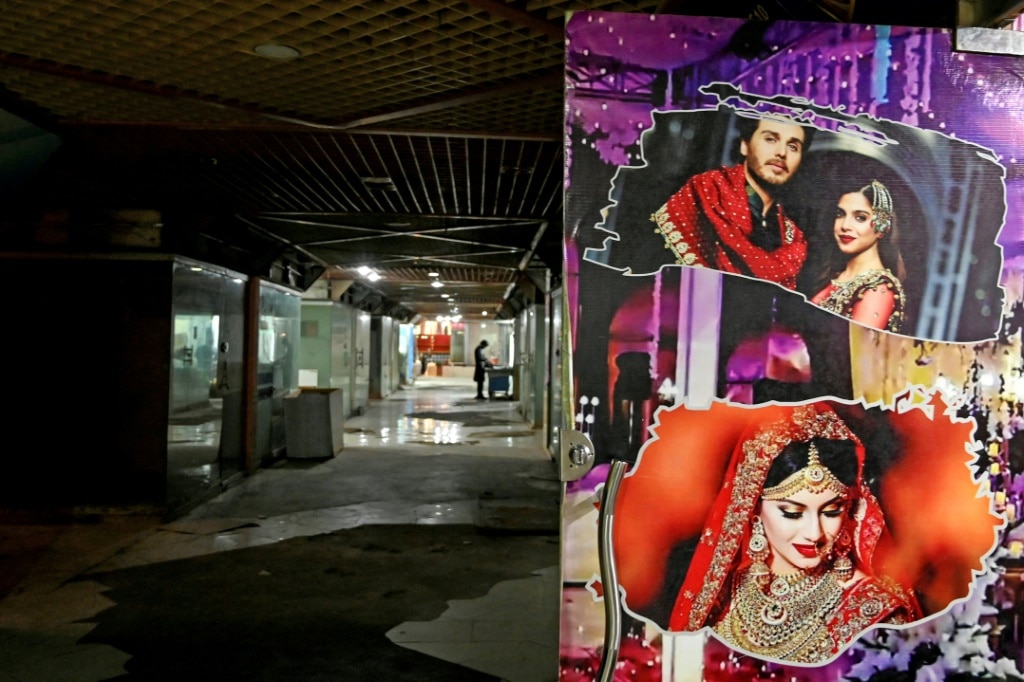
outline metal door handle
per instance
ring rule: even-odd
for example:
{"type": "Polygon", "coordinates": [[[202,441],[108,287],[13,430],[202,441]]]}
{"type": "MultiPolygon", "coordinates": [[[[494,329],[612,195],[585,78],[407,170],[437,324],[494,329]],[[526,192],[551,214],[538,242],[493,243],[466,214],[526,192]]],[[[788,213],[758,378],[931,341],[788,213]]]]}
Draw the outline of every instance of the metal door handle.
{"type": "MultiPolygon", "coordinates": [[[[612,549],[612,538],[614,510],[620,483],[630,463],[620,460],[612,460],[607,479],[603,491],[599,514],[598,537],[599,564],[604,596],[605,626],[605,637],[601,664],[596,682],[611,682],[620,648],[622,625],[622,616],[619,604],[619,592],[616,569],[612,549]]],[[[560,479],[564,482],[575,481],[586,475],[594,466],[596,455],[592,441],[584,434],[576,430],[561,428],[560,433],[560,479]]]]}
{"type": "Polygon", "coordinates": [[[599,514],[599,536],[598,540],[599,562],[604,598],[605,626],[604,647],[597,682],[612,682],[620,647],[622,632],[622,615],[619,604],[619,590],[612,546],[614,508],[620,484],[630,463],[620,460],[612,460],[602,496],[601,506],[599,514]]]}

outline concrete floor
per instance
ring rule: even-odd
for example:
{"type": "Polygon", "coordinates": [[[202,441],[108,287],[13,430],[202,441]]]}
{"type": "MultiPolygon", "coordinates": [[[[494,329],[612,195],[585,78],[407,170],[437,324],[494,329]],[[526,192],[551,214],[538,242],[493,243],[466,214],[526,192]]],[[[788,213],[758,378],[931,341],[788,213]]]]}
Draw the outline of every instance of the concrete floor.
{"type": "Polygon", "coordinates": [[[0,682],[131,680],[496,680],[546,682],[557,678],[559,601],[558,540],[559,486],[555,465],[541,447],[542,434],[527,427],[510,401],[475,402],[472,381],[426,377],[346,422],[346,448],[335,458],[320,462],[283,462],[261,471],[172,524],[132,515],[105,515],[101,521],[53,524],[22,522],[0,524],[0,682]]]}

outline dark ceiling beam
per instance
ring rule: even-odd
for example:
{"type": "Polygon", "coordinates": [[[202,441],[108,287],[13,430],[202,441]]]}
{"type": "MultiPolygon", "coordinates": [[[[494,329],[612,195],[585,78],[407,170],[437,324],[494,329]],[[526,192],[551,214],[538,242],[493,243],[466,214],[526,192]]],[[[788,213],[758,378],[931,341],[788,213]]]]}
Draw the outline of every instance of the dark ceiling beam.
{"type": "Polygon", "coordinates": [[[467,3],[487,12],[492,15],[497,16],[530,29],[560,43],[564,40],[564,27],[558,25],[508,4],[502,0],[467,0],[467,3]]]}
{"type": "Polygon", "coordinates": [[[455,293],[460,296],[489,296],[495,291],[502,293],[510,280],[506,279],[490,282],[480,282],[472,280],[460,279],[456,276],[441,275],[441,281],[445,284],[443,292],[436,288],[429,286],[429,281],[419,279],[399,278],[388,272],[383,279],[375,283],[379,288],[386,288],[392,291],[401,291],[407,297],[423,296],[432,300],[442,293],[455,293]]]}
{"type": "MultiPolygon", "coordinates": [[[[400,130],[369,128],[359,128],[347,132],[353,135],[391,135],[400,134],[407,137],[427,137],[460,139],[475,139],[536,142],[555,142],[560,144],[564,141],[562,136],[558,134],[540,133],[519,133],[475,131],[432,131],[427,129],[413,130],[400,130]]],[[[560,145],[556,153],[561,154],[560,145]]]]}
{"type": "Polygon", "coordinates": [[[544,221],[539,227],[530,245],[529,249],[520,262],[519,269],[523,271],[527,270],[532,259],[537,252],[538,247],[548,226],[548,222],[544,221]]]}
{"type": "Polygon", "coordinates": [[[283,116],[282,112],[264,108],[254,104],[229,100],[218,96],[180,88],[175,86],[139,80],[128,76],[87,69],[74,65],[39,59],[16,53],[0,52],[0,65],[80,82],[84,82],[147,95],[177,100],[185,99],[216,107],[247,113],[252,115],[277,119],[283,116]]]}
{"type": "Polygon", "coordinates": [[[508,228],[521,227],[534,227],[545,221],[534,219],[527,219],[499,224],[484,224],[463,226],[431,228],[417,231],[418,234],[455,233],[467,231],[499,229],[507,230],[508,228]]]}
{"type": "MultiPolygon", "coordinates": [[[[269,211],[260,213],[260,218],[270,218],[276,220],[307,220],[303,217],[371,217],[376,220],[386,219],[392,222],[402,220],[441,220],[464,221],[484,221],[478,225],[474,225],[454,227],[448,229],[473,229],[495,227],[509,227],[510,223],[533,224],[539,223],[542,219],[532,219],[519,217],[479,216],[444,214],[406,214],[390,213],[386,214],[376,213],[339,213],[300,211],[269,211]]],[[[327,226],[333,223],[316,223],[327,226]]]]}
{"type": "MultiPolygon", "coordinates": [[[[508,84],[458,91],[462,93],[434,101],[422,103],[385,113],[357,118],[341,123],[304,119],[291,112],[280,112],[274,109],[164,84],[158,84],[122,75],[87,69],[74,65],[39,59],[16,53],[0,52],[0,65],[76,81],[89,83],[147,95],[177,100],[189,100],[215,107],[240,112],[305,128],[328,131],[343,131],[422,114],[436,112],[512,94],[563,86],[565,77],[561,68],[523,78],[508,84]]],[[[119,122],[106,122],[107,125],[124,125],[119,122]]]]}
{"type": "Polygon", "coordinates": [[[444,230],[419,230],[407,232],[386,232],[374,235],[367,235],[335,239],[324,239],[312,241],[306,241],[296,242],[309,247],[327,247],[337,245],[349,245],[359,242],[400,238],[407,238],[424,239],[462,245],[483,247],[493,249],[502,249],[509,253],[523,252],[527,249],[517,246],[451,237],[443,235],[444,230]]]}
{"type": "Polygon", "coordinates": [[[245,218],[244,216],[236,215],[236,219],[243,223],[255,233],[269,240],[279,243],[282,248],[291,248],[317,264],[329,269],[331,264],[318,257],[309,251],[284,239],[263,227],[245,218]]]}
{"type": "MultiPolygon", "coordinates": [[[[292,240],[297,244],[308,247],[323,247],[367,241],[407,237],[421,238],[450,243],[499,249],[504,249],[509,253],[524,252],[524,248],[509,245],[463,239],[447,236],[450,233],[482,229],[507,228],[509,224],[481,226],[467,226],[421,230],[399,231],[323,222],[293,219],[275,219],[281,222],[298,227],[322,227],[330,229],[342,229],[365,234],[356,237],[330,238],[306,241],[292,240]]],[[[519,224],[525,226],[534,226],[538,221],[524,221],[519,224]]]]}
{"type": "Polygon", "coordinates": [[[364,265],[376,268],[396,267],[402,263],[413,263],[421,265],[427,263],[446,263],[475,268],[490,269],[496,267],[507,270],[519,270],[513,263],[518,263],[518,257],[522,250],[510,251],[505,249],[450,251],[435,254],[411,253],[404,249],[382,250],[381,245],[375,245],[372,250],[358,251],[350,249],[337,250],[329,246],[312,248],[316,253],[321,254],[321,258],[341,267],[354,269],[364,265]],[[480,258],[500,257],[500,261],[509,265],[495,266],[488,262],[480,262],[480,258]]]}
{"type": "Polygon", "coordinates": [[[409,117],[436,112],[488,100],[507,95],[538,90],[548,90],[554,87],[564,87],[564,70],[559,68],[535,74],[508,84],[457,91],[462,93],[385,113],[353,119],[330,129],[346,130],[383,123],[409,117]]]}
{"type": "Polygon", "coordinates": [[[1024,11],[1024,3],[1019,0],[974,0],[973,2],[963,3],[958,3],[958,10],[957,21],[959,26],[986,27],[999,28],[1010,22],[1024,11]]]}
{"type": "MultiPolygon", "coordinates": [[[[494,255],[506,256],[509,254],[502,252],[487,253],[483,251],[471,254],[443,254],[435,256],[428,256],[420,255],[414,256],[392,255],[375,259],[375,264],[393,266],[400,263],[412,262],[418,264],[430,263],[471,268],[484,268],[492,270],[518,271],[518,267],[494,265],[456,259],[460,257],[474,257],[494,255]]],[[[344,265],[336,262],[335,264],[344,267],[344,265]]]]}
{"type": "Polygon", "coordinates": [[[524,252],[525,248],[498,244],[434,235],[416,231],[401,233],[388,233],[375,236],[364,236],[336,239],[296,242],[308,247],[326,247],[335,245],[350,244],[366,241],[407,237],[419,239],[426,239],[448,243],[470,246],[477,246],[504,250],[508,253],[524,252]]]}
{"type": "MultiPolygon", "coordinates": [[[[507,229],[511,227],[523,227],[539,225],[542,221],[538,219],[511,219],[507,222],[494,223],[491,218],[469,218],[475,220],[485,220],[481,224],[469,225],[448,226],[426,229],[412,229],[405,232],[401,232],[391,229],[369,227],[347,223],[339,223],[298,218],[290,218],[278,213],[262,213],[258,217],[250,216],[254,219],[265,220],[297,226],[334,228],[366,233],[372,235],[403,235],[443,233],[493,229],[507,229]]],[[[432,217],[428,215],[420,216],[416,215],[403,218],[412,221],[431,221],[432,217]]],[[[374,214],[361,214],[381,221],[385,219],[374,214]]],[[[293,215],[319,215],[326,216],[332,214],[317,214],[299,213],[293,215]]],[[[439,219],[447,219],[450,217],[446,216],[439,219]]],[[[387,219],[392,223],[396,220],[387,219]]],[[[337,214],[346,216],[352,214],[337,214]]],[[[452,215],[452,219],[458,218],[452,215]]]]}
{"type": "MultiPolygon", "coordinates": [[[[72,121],[65,121],[61,124],[67,128],[101,128],[118,129],[123,128],[145,130],[171,129],[184,132],[224,132],[293,133],[299,130],[306,130],[309,126],[277,121],[262,124],[250,123],[208,123],[125,121],[84,119],[72,121]]],[[[377,128],[360,128],[343,131],[351,135],[400,135],[404,137],[424,137],[446,139],[498,140],[516,142],[549,142],[560,143],[564,140],[559,134],[539,133],[512,133],[497,131],[459,131],[420,129],[416,130],[377,128]]],[[[54,126],[57,122],[50,112],[39,110],[53,121],[54,126]]],[[[18,113],[11,109],[7,109],[13,113],[18,113]]],[[[47,120],[41,116],[38,120],[47,120]]]]}
{"type": "MultiPolygon", "coordinates": [[[[319,221],[279,217],[281,214],[263,214],[258,218],[261,220],[265,219],[273,222],[281,222],[291,226],[302,227],[320,227],[336,229],[341,229],[366,233],[372,238],[393,234],[393,231],[381,228],[377,228],[319,221]]],[[[402,234],[413,234],[411,232],[402,234]]]]}

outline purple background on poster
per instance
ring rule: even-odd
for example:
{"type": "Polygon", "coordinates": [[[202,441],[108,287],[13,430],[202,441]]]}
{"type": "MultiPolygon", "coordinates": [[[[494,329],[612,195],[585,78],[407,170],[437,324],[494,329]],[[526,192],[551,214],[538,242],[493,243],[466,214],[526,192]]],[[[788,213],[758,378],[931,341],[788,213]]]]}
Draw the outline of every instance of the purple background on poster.
{"type": "Polygon", "coordinates": [[[951,33],[946,30],[777,21],[764,36],[768,51],[762,59],[744,60],[728,51],[729,38],[744,22],[733,19],[636,14],[576,13],[567,26],[567,60],[569,75],[567,123],[579,126],[604,163],[639,165],[639,137],[651,124],[650,112],[714,107],[718,102],[696,90],[702,84],[714,81],[732,82],[751,94],[793,94],[821,106],[842,107],[847,114],[863,114],[934,131],[990,149],[1007,169],[1007,222],[999,237],[1007,262],[1024,255],[1024,174],[1016,162],[1024,160],[1024,98],[1020,97],[1024,66],[1014,57],[951,53],[951,33]]]}

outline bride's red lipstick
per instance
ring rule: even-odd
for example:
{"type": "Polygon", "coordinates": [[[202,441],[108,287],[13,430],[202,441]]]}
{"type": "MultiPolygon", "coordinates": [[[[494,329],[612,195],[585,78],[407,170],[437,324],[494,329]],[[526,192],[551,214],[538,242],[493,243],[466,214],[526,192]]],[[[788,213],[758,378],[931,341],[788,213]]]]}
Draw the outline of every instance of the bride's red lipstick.
{"type": "Polygon", "coordinates": [[[798,553],[807,558],[813,558],[818,556],[818,550],[816,545],[811,545],[795,544],[791,545],[795,548],[798,553]]]}

